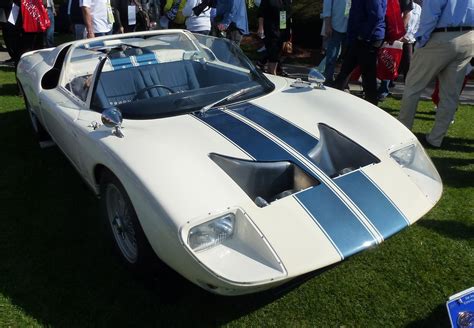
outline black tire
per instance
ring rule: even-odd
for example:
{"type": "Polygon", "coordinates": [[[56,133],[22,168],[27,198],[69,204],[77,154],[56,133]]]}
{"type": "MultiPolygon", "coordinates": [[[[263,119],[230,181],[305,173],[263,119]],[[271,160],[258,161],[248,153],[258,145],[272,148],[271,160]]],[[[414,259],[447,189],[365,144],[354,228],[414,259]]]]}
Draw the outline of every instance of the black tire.
{"type": "Polygon", "coordinates": [[[138,220],[138,218],[128,195],[118,178],[106,169],[101,175],[100,186],[101,204],[106,231],[112,243],[115,252],[125,266],[135,274],[142,276],[147,276],[154,272],[161,267],[161,263],[149,243],[138,220]],[[122,197],[124,210],[120,214],[116,207],[116,213],[112,213],[114,206],[114,197],[122,197]]]}

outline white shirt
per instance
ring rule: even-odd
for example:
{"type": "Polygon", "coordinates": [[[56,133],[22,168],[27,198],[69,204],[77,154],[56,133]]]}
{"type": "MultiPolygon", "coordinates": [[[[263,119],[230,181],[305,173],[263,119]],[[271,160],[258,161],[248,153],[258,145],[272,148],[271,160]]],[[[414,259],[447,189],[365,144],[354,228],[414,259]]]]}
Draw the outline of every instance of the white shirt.
{"type": "Polygon", "coordinates": [[[413,2],[413,9],[410,13],[410,16],[405,37],[405,39],[409,40],[410,43],[414,43],[416,41],[415,37],[415,33],[416,33],[419,27],[421,12],[422,8],[417,4],[413,2]]]}
{"type": "Polygon", "coordinates": [[[80,0],[80,7],[89,7],[92,17],[92,22],[94,33],[107,33],[112,29],[112,25],[109,21],[108,16],[108,0],[80,0]]]}
{"type": "Polygon", "coordinates": [[[186,18],[186,22],[185,22],[187,30],[192,32],[205,31],[210,31],[211,27],[210,16],[211,11],[209,7],[198,16],[195,16],[193,10],[191,9],[201,3],[201,0],[188,0],[183,10],[183,14],[186,18]]]}

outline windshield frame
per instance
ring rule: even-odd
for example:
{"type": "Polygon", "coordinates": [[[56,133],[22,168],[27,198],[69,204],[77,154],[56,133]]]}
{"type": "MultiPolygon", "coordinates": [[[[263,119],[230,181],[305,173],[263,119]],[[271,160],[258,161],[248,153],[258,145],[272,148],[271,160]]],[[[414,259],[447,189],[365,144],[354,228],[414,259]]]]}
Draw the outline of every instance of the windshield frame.
{"type": "MultiPolygon", "coordinates": [[[[90,40],[80,40],[73,43],[65,57],[65,69],[58,84],[79,100],[89,109],[94,111],[101,112],[104,108],[93,108],[93,100],[97,90],[97,85],[111,51],[106,51],[106,49],[110,50],[120,46],[127,45],[127,40],[135,39],[140,39],[144,40],[151,39],[156,36],[164,36],[168,35],[175,36],[183,36],[194,46],[195,52],[204,55],[206,61],[213,65],[218,64],[226,65],[236,70],[240,66],[233,66],[222,61],[217,58],[205,57],[210,49],[201,43],[193,34],[188,31],[180,30],[163,30],[159,31],[155,31],[139,32],[108,36],[97,38],[90,40]],[[85,100],[80,99],[71,89],[66,86],[73,78],[79,76],[70,71],[75,50],[79,48],[97,51],[98,62],[91,76],[92,80],[85,100]]],[[[245,65],[245,71],[249,71],[249,81],[253,81],[263,86],[261,95],[272,91],[275,87],[273,83],[261,72],[252,63],[239,47],[232,45],[232,50],[245,65]]],[[[228,94],[232,93],[239,89],[231,89],[228,94]]],[[[250,94],[247,98],[255,98],[255,95],[250,94]]],[[[219,38],[220,42],[231,42],[219,38]]],[[[239,98],[232,102],[239,102],[243,100],[239,98]]],[[[76,65],[81,65],[79,60],[76,65]]],[[[203,104],[203,107],[209,104],[203,104]]]]}

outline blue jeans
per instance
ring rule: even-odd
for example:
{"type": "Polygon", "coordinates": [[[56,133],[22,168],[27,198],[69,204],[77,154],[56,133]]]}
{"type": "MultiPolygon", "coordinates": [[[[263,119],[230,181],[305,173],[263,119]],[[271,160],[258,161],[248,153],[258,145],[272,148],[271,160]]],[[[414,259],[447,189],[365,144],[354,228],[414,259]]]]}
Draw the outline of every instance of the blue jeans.
{"type": "Polygon", "coordinates": [[[389,91],[390,80],[381,80],[380,85],[377,91],[379,97],[384,98],[388,96],[390,92],[389,91]]]}
{"type": "Polygon", "coordinates": [[[45,31],[46,35],[45,43],[47,48],[52,47],[54,47],[54,30],[55,20],[52,8],[47,8],[48,16],[51,23],[50,27],[45,31]]]}
{"type": "Polygon", "coordinates": [[[326,63],[324,73],[323,73],[328,83],[332,83],[334,79],[334,73],[336,62],[341,50],[342,45],[344,45],[346,41],[346,33],[341,33],[333,30],[332,34],[328,41],[326,53],[326,63]]]}

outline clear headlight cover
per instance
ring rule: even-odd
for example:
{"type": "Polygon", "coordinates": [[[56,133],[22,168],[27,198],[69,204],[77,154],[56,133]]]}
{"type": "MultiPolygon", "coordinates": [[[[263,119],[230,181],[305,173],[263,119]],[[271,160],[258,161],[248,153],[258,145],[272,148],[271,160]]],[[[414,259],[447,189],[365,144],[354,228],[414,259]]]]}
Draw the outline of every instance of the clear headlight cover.
{"type": "Polygon", "coordinates": [[[188,245],[195,251],[201,251],[221,244],[223,241],[232,237],[234,230],[235,220],[235,216],[233,213],[229,213],[221,217],[215,219],[196,226],[190,229],[188,236],[188,245]]]}
{"type": "Polygon", "coordinates": [[[423,148],[418,142],[404,147],[390,153],[391,158],[393,158],[406,172],[431,201],[436,202],[441,195],[442,187],[436,188],[436,184],[442,186],[441,178],[433,163],[423,148]]]}

